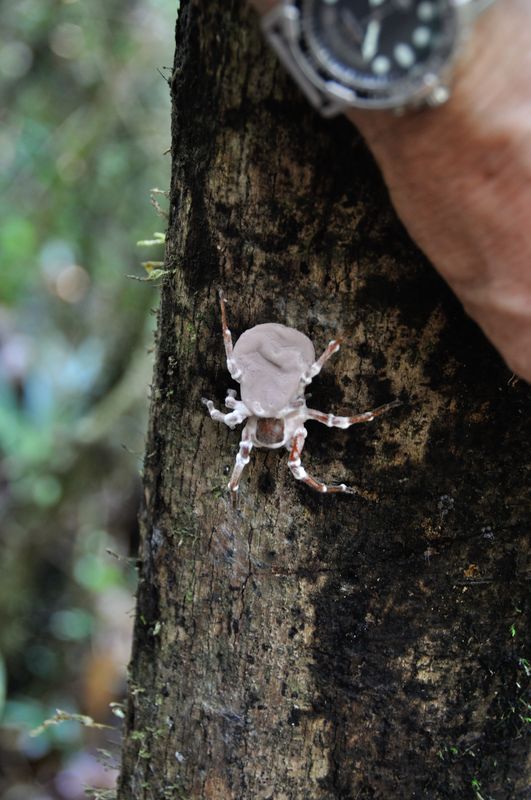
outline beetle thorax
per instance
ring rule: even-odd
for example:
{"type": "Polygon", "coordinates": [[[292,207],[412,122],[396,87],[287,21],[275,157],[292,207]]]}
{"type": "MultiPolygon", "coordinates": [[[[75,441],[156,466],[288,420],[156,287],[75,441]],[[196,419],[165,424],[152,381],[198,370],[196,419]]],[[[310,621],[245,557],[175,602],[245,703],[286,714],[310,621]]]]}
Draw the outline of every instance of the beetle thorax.
{"type": "Polygon", "coordinates": [[[258,442],[263,445],[269,446],[282,443],[284,439],[285,431],[284,421],[280,418],[258,418],[257,420],[255,436],[258,442]]]}
{"type": "Polygon", "coordinates": [[[234,346],[233,359],[236,366],[240,371],[241,398],[251,413],[261,418],[270,419],[283,416],[282,412],[291,406],[300,391],[302,377],[316,359],[313,344],[304,334],[292,328],[275,323],[266,323],[254,327],[244,332],[234,346]]]}

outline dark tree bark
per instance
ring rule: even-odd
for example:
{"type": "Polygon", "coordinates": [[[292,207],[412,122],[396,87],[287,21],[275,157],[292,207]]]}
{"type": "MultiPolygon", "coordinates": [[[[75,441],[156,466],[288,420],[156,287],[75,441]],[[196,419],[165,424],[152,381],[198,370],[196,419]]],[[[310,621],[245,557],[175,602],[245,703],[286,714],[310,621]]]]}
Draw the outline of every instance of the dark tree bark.
{"type": "Polygon", "coordinates": [[[515,380],[399,225],[374,163],[354,129],[344,120],[325,122],[315,116],[263,44],[254,15],[240,2],[183,1],[177,28],[177,54],[173,81],[173,165],[167,259],[172,274],[162,288],[150,427],[145,461],[141,567],[120,799],[314,800],[474,798],[528,798],[524,693],[530,666],[525,659],[526,541],[529,506],[527,386],[515,380]],[[311,386],[312,406],[337,413],[363,411],[400,396],[404,406],[371,423],[340,431],[310,423],[304,462],[312,475],[357,485],[367,496],[319,495],[291,478],[285,452],[255,450],[242,482],[239,510],[232,508],[225,488],[240,436],[211,420],[199,400],[204,394],[221,407],[230,379],[225,367],[216,288],[225,289],[234,336],[259,322],[280,321],[308,334],[319,352],[337,332],[346,343],[311,386]]]}

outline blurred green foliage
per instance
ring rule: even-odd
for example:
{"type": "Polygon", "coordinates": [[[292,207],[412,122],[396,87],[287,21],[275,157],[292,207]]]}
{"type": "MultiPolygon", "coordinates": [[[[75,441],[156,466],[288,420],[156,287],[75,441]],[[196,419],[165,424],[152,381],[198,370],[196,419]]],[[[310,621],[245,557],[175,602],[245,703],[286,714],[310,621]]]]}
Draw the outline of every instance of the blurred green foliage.
{"type": "MultiPolygon", "coordinates": [[[[67,722],[32,740],[27,733],[60,707],[75,713],[106,714],[109,699],[120,699],[129,647],[135,573],[127,557],[134,547],[150,365],[151,309],[158,301],[154,284],[127,280],[127,273],[142,275],[141,259],[164,257],[161,243],[139,252],[136,241],[148,239],[163,225],[150,204],[149,189],[169,185],[169,93],[164,74],[173,57],[173,30],[178,4],[169,0],[0,0],[0,546],[2,554],[0,653],[0,796],[9,800],[78,797],[66,763],[85,740],[76,723],[67,722]]],[[[93,756],[81,750],[75,757],[79,783],[99,780],[93,756]]]]}

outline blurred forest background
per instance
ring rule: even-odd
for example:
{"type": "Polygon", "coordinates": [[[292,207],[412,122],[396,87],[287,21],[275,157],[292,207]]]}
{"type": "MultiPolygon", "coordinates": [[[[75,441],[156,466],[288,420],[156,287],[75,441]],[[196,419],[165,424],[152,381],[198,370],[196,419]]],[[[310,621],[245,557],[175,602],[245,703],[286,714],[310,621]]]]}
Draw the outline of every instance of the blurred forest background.
{"type": "Polygon", "coordinates": [[[169,188],[169,90],[164,78],[173,58],[173,31],[178,2],[165,0],[0,0],[0,540],[2,569],[0,587],[0,797],[4,800],[76,800],[85,796],[86,787],[97,787],[94,797],[112,796],[120,741],[120,713],[130,649],[135,583],[134,556],[148,390],[151,373],[152,310],[159,302],[155,282],[130,279],[127,274],[146,277],[141,261],[163,259],[162,245],[136,246],[165,227],[149,200],[151,187],[169,188]],[[29,734],[58,710],[89,716],[111,728],[90,728],[72,720],[48,726],[38,735],[29,734]]]}

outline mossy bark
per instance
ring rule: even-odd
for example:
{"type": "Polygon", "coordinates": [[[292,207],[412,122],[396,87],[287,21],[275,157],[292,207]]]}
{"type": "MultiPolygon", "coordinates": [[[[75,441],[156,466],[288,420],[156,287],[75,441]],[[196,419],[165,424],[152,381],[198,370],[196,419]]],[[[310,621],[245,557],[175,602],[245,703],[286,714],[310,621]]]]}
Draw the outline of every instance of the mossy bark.
{"type": "Polygon", "coordinates": [[[302,800],[421,798],[524,798],[528,786],[523,695],[529,666],[525,658],[526,540],[529,504],[528,388],[511,375],[398,223],[375,165],[355,130],[345,121],[324,122],[311,111],[262,42],[255,17],[242,2],[182,2],[173,79],[173,163],[166,268],[175,271],[162,288],[150,425],[145,461],[140,582],[119,799],[302,800]],[[371,423],[340,431],[310,423],[304,462],[311,475],[358,486],[366,496],[318,495],[289,475],[286,452],[255,450],[243,480],[239,509],[232,508],[225,488],[240,436],[211,420],[199,399],[206,395],[220,408],[230,381],[225,365],[216,289],[224,287],[234,336],[258,322],[279,321],[309,334],[318,352],[338,332],[345,344],[311,387],[312,406],[340,414],[369,409],[399,396],[404,406],[371,423]]]}

